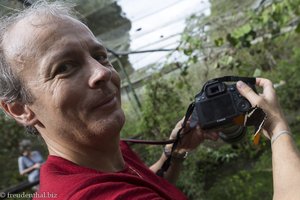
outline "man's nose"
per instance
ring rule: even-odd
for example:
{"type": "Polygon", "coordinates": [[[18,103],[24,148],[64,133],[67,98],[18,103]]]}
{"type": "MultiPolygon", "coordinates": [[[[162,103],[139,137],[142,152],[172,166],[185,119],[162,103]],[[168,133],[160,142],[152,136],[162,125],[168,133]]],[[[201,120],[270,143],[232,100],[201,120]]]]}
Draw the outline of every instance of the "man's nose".
{"type": "Polygon", "coordinates": [[[89,63],[91,64],[91,74],[89,80],[89,86],[92,88],[97,88],[102,83],[110,81],[112,76],[112,70],[108,67],[103,65],[96,61],[96,62],[89,63]]]}

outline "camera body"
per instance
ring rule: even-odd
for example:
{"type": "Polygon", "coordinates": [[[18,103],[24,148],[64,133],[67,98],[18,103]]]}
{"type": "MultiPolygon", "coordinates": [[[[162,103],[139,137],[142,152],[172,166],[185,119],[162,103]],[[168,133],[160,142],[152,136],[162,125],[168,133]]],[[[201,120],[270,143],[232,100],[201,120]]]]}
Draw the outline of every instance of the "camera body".
{"type": "Polygon", "coordinates": [[[195,105],[190,122],[190,126],[194,128],[198,123],[203,130],[208,130],[213,129],[221,132],[220,136],[225,142],[233,143],[240,140],[245,135],[246,129],[242,122],[246,113],[251,107],[250,102],[239,93],[236,87],[236,84],[228,84],[225,82],[236,82],[240,80],[244,81],[247,84],[256,92],[255,85],[255,78],[226,76],[219,78],[213,79],[205,83],[202,89],[195,97],[195,105]]]}

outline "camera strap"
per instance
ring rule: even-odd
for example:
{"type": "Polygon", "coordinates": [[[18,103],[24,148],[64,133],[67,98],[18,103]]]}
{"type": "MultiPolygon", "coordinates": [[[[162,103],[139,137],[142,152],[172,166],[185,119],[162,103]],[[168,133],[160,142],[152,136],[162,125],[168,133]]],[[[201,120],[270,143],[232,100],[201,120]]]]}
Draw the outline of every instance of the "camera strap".
{"type": "Polygon", "coordinates": [[[171,144],[173,143],[170,153],[170,157],[169,155],[167,159],[163,164],[162,167],[158,170],[156,174],[159,176],[163,177],[164,173],[167,171],[171,164],[172,157],[172,153],[176,150],[178,144],[179,144],[182,137],[185,133],[182,133],[182,131],[186,128],[187,122],[191,116],[193,112],[195,106],[195,102],[192,102],[189,106],[187,110],[181,127],[178,131],[176,135],[176,138],[174,139],[160,141],[154,140],[150,140],[130,139],[121,139],[122,141],[132,143],[146,144],[153,145],[160,145],[171,144]]]}
{"type": "Polygon", "coordinates": [[[193,110],[194,110],[195,104],[193,101],[189,106],[185,115],[184,120],[181,127],[178,131],[176,135],[175,141],[174,142],[172,146],[170,154],[167,159],[163,164],[161,168],[158,170],[156,174],[159,176],[163,177],[164,173],[168,170],[171,164],[172,158],[172,153],[176,150],[177,146],[180,142],[182,137],[183,134],[184,136],[184,132],[182,135],[182,131],[186,128],[187,122],[192,114],[193,110]]]}
{"type": "Polygon", "coordinates": [[[267,114],[259,107],[256,106],[251,108],[250,109],[245,116],[244,122],[244,126],[254,126],[255,132],[253,138],[253,143],[256,145],[258,145],[260,138],[262,129],[265,122],[267,118],[267,114]]]}

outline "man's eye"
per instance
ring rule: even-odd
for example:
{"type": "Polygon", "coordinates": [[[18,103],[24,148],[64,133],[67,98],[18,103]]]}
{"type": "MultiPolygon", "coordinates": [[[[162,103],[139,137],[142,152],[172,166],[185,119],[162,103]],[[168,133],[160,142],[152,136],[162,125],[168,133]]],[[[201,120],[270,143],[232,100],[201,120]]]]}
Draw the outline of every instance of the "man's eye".
{"type": "Polygon", "coordinates": [[[108,62],[108,58],[107,55],[98,55],[94,56],[94,59],[101,63],[107,63],[108,62]]]}
{"type": "Polygon", "coordinates": [[[69,72],[73,67],[73,65],[71,64],[62,64],[58,66],[55,72],[55,75],[57,75],[69,72]]]}

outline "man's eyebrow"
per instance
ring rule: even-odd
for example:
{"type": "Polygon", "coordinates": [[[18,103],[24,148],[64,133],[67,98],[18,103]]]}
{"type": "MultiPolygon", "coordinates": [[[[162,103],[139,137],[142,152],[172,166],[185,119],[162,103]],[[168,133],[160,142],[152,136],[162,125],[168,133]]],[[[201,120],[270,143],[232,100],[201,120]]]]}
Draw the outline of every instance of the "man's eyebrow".
{"type": "Polygon", "coordinates": [[[49,55],[49,59],[47,59],[49,64],[51,63],[53,64],[55,62],[64,58],[74,57],[74,55],[76,55],[80,53],[77,49],[67,48],[62,49],[64,50],[59,50],[55,52],[50,56],[49,55]]]}
{"type": "Polygon", "coordinates": [[[102,44],[97,42],[98,43],[93,43],[95,44],[91,45],[91,50],[94,51],[103,51],[107,52],[107,50],[102,44]]]}

